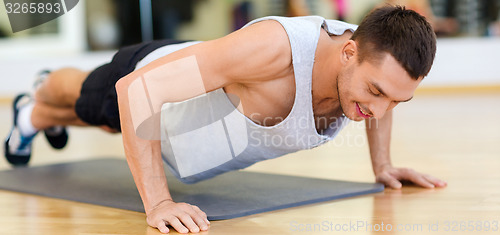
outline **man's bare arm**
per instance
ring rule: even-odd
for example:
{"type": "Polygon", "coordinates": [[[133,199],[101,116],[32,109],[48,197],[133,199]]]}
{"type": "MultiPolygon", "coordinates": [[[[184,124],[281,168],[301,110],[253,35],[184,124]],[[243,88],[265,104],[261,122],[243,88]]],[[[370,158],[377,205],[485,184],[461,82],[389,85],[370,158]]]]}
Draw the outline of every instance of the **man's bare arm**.
{"type": "Polygon", "coordinates": [[[382,119],[372,119],[366,120],[366,130],[369,144],[373,170],[376,177],[376,181],[385,184],[385,185],[396,189],[401,188],[402,185],[400,181],[405,180],[409,181],[426,188],[442,187],[446,186],[446,182],[429,175],[420,173],[408,168],[397,168],[393,167],[390,158],[390,146],[393,114],[392,110],[388,110],[382,119]]]}
{"type": "Polygon", "coordinates": [[[270,21],[256,24],[219,39],[194,45],[163,57],[120,79],[116,85],[125,153],[128,163],[144,204],[149,225],[157,228],[162,232],[168,232],[167,224],[172,225],[178,232],[197,232],[208,224],[205,214],[198,207],[182,203],[173,202],[168,190],[167,180],[164,175],[161,154],[160,143],[158,139],[160,126],[159,115],[154,115],[160,112],[163,103],[181,101],[225,86],[232,83],[257,82],[274,78],[276,73],[289,70],[291,62],[291,52],[286,34],[279,23],[270,21]],[[146,121],[149,125],[143,125],[146,121]]]}
{"type": "MultiPolygon", "coordinates": [[[[159,115],[163,103],[184,100],[205,93],[205,86],[201,78],[195,55],[177,55],[186,57],[180,59],[172,58],[163,58],[148,65],[143,68],[128,75],[120,80],[116,85],[125,152],[129,166],[141,196],[147,216],[148,224],[157,228],[162,232],[168,232],[167,223],[181,233],[194,232],[208,229],[208,221],[205,213],[195,206],[182,203],[174,203],[168,189],[167,181],[163,169],[163,161],[161,157],[161,146],[158,133],[160,128],[159,115]],[[140,125],[152,118],[152,125],[144,127],[140,125]]],[[[224,83],[220,81],[220,87],[224,83]]]]}

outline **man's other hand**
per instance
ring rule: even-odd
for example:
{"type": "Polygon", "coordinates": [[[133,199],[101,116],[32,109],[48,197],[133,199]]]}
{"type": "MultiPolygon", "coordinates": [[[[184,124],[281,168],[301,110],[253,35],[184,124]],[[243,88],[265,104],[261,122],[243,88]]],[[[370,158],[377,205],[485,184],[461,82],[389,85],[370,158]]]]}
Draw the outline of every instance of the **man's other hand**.
{"type": "Polygon", "coordinates": [[[398,189],[402,187],[402,181],[408,181],[425,188],[446,187],[447,183],[444,181],[436,178],[432,176],[426,174],[420,173],[412,169],[406,168],[396,168],[390,165],[386,165],[375,171],[376,181],[382,183],[386,186],[394,189],[398,189]]]}

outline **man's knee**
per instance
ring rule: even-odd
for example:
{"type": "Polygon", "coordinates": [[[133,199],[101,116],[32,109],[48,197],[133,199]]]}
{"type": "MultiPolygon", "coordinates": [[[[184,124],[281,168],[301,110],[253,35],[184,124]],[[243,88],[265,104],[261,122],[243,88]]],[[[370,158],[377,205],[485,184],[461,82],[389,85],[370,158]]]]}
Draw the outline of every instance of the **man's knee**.
{"type": "Polygon", "coordinates": [[[76,101],[80,95],[81,86],[86,77],[87,73],[77,69],[71,68],[66,68],[58,70],[51,73],[48,77],[42,84],[35,94],[36,99],[50,103],[60,104],[66,106],[74,106],[76,101]]]}

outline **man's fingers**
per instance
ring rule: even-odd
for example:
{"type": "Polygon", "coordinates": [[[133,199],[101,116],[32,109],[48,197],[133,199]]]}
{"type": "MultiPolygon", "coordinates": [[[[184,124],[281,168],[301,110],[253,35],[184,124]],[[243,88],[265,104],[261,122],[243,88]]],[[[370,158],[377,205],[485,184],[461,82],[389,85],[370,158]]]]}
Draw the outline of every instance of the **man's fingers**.
{"type": "Polygon", "coordinates": [[[207,218],[207,217],[206,213],[202,211],[199,207],[193,205],[192,207],[195,212],[198,216],[194,217],[195,222],[196,222],[201,229],[202,230],[208,230],[208,226],[210,223],[207,218]]]}
{"type": "Polygon", "coordinates": [[[195,210],[194,206],[190,205],[186,203],[180,203],[182,210],[184,214],[180,215],[179,217],[184,225],[192,232],[196,233],[200,231],[200,229],[203,230],[207,230],[209,226],[205,223],[204,218],[199,215],[195,210]]]}
{"type": "Polygon", "coordinates": [[[191,215],[190,215],[186,213],[179,217],[179,218],[184,225],[184,226],[188,228],[190,232],[194,233],[198,233],[200,230],[200,229],[196,223],[194,221],[191,215]]]}
{"type": "Polygon", "coordinates": [[[438,187],[444,187],[448,184],[445,181],[441,180],[429,175],[423,175],[424,179],[425,178],[434,185],[438,187]]]}
{"type": "Polygon", "coordinates": [[[435,187],[434,184],[433,184],[426,179],[422,176],[416,176],[414,180],[412,181],[415,183],[423,187],[428,188],[433,188],[435,187]]]}
{"type": "Polygon", "coordinates": [[[156,227],[161,233],[169,233],[169,230],[165,222],[164,221],[160,221],[156,227]]]}
{"type": "Polygon", "coordinates": [[[416,184],[426,188],[434,188],[434,184],[433,184],[425,178],[424,177],[423,175],[413,170],[407,170],[405,175],[404,178],[411,181],[416,184]]]}
{"type": "Polygon", "coordinates": [[[401,181],[400,183],[396,178],[395,178],[386,173],[383,173],[378,176],[377,177],[377,181],[385,184],[385,185],[395,189],[398,189],[402,187],[401,181]]]}
{"type": "Polygon", "coordinates": [[[177,217],[173,217],[170,219],[166,221],[175,229],[180,233],[187,233],[189,232],[188,228],[185,227],[177,217]]]}

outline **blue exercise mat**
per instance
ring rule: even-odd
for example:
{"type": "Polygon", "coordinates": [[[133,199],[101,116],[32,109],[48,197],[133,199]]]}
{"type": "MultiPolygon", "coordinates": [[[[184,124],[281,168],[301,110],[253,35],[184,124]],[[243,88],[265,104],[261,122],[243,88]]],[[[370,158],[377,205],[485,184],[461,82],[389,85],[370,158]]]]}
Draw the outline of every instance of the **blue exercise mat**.
{"type": "MultiPolygon", "coordinates": [[[[222,220],[308,204],[350,197],[383,191],[384,185],[376,183],[363,183],[310,178],[239,171],[230,172],[196,184],[187,185],[180,182],[166,170],[170,191],[174,201],[185,202],[196,205],[206,212],[209,220],[222,220]]],[[[0,189],[27,193],[130,210],[144,212],[142,203],[126,161],[118,159],[98,159],[85,161],[42,166],[17,168],[0,172],[0,189]]]]}

